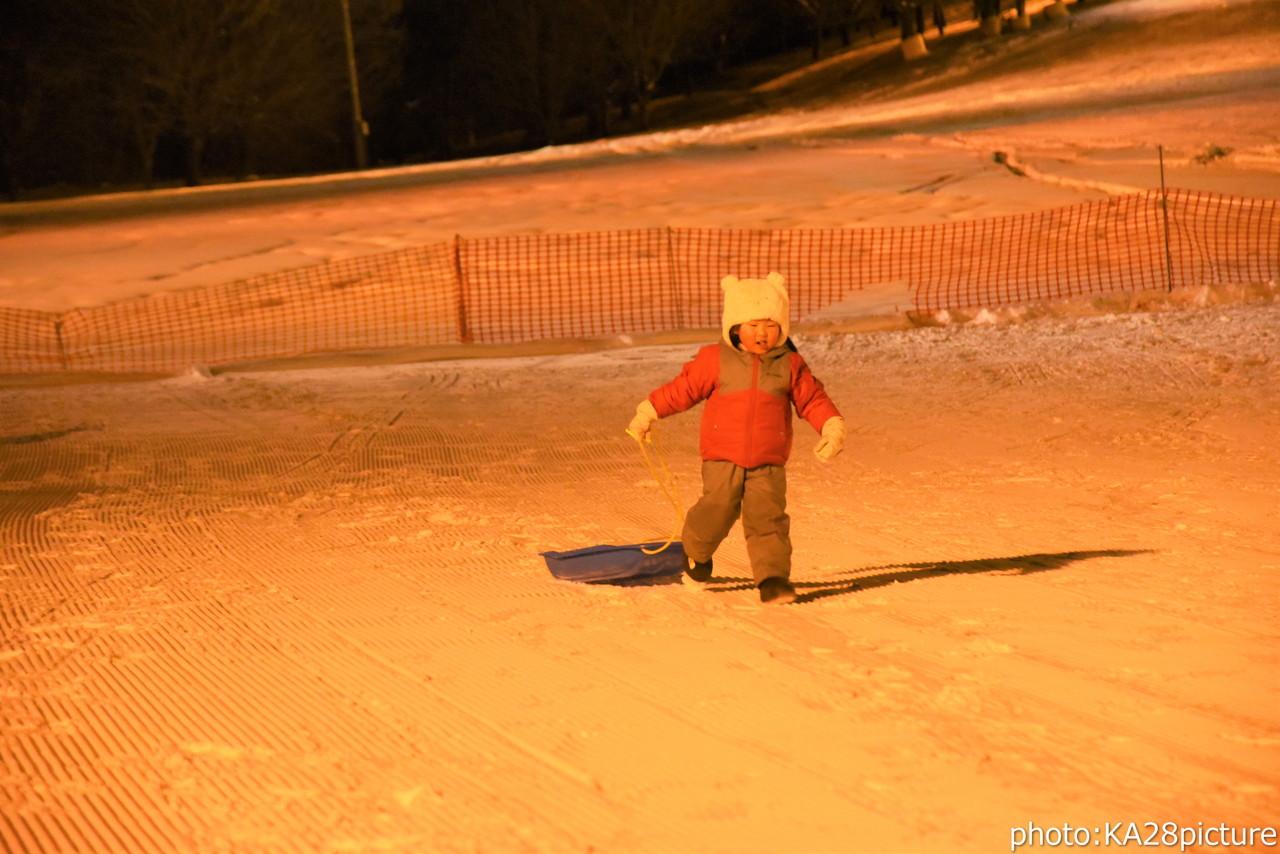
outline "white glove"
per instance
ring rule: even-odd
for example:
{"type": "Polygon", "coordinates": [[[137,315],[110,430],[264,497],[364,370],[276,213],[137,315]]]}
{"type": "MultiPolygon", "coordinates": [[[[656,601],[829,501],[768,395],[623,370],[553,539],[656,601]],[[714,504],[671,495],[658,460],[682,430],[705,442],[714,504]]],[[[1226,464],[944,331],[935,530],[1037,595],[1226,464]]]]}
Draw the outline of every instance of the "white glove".
{"type": "Polygon", "coordinates": [[[845,426],[844,419],[839,416],[833,416],[824,423],[821,432],[821,437],[814,448],[814,452],[818,459],[824,462],[829,462],[842,451],[845,433],[845,426]]]}
{"type": "Polygon", "coordinates": [[[652,425],[659,417],[656,410],[650,401],[646,398],[636,408],[636,413],[626,431],[630,435],[639,441],[649,440],[652,425]]]}

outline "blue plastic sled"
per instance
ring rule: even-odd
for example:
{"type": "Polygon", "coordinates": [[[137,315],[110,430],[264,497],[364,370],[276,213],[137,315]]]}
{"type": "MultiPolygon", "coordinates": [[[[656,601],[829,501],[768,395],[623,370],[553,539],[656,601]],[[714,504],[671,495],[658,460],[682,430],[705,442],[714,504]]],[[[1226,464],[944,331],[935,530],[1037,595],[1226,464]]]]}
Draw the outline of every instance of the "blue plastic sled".
{"type": "Polygon", "coordinates": [[[558,579],[580,582],[605,582],[636,578],[649,578],[676,575],[683,571],[684,556],[681,543],[673,542],[657,554],[646,554],[642,549],[656,549],[662,546],[661,542],[633,545],[602,545],[561,552],[550,551],[541,553],[552,575],[558,579]]]}

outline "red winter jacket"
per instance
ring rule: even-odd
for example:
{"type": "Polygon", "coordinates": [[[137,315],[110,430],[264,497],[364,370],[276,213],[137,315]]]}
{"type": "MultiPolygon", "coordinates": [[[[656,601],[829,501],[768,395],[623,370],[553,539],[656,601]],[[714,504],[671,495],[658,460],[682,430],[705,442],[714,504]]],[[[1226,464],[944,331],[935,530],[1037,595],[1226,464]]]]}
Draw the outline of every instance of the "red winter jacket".
{"type": "Polygon", "coordinates": [[[685,410],[706,399],[707,403],[701,420],[700,447],[702,460],[728,460],[746,469],[766,464],[786,464],[793,444],[791,405],[818,432],[828,419],[840,414],[801,356],[783,344],[760,356],[743,352],[723,341],[702,347],[691,362],[687,363],[678,377],[651,393],[648,398],[661,418],[685,410]]]}

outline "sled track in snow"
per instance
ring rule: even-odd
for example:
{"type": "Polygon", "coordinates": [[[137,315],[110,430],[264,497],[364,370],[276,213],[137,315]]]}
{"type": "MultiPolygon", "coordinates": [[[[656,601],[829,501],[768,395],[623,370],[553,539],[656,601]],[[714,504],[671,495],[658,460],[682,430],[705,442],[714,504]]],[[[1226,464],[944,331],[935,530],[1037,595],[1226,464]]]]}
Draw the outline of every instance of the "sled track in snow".
{"type": "MultiPolygon", "coordinates": [[[[1276,421],[1276,307],[1241,307],[1175,314],[809,339],[800,344],[852,424],[849,450],[834,466],[818,466],[802,433],[790,474],[799,604],[771,610],[756,605],[739,535],[727,541],[708,591],[664,583],[629,587],[554,582],[537,551],[667,536],[672,515],[634,446],[619,430],[637,397],[675,373],[688,353],[671,347],[538,359],[185,378],[155,383],[0,390],[0,848],[13,851],[622,850],[990,850],[1025,822],[1166,821],[1266,825],[1277,807],[1274,622],[1276,421]],[[778,796],[795,824],[760,808],[778,796]]],[[[687,502],[696,494],[696,417],[662,423],[666,451],[687,502]]]]}

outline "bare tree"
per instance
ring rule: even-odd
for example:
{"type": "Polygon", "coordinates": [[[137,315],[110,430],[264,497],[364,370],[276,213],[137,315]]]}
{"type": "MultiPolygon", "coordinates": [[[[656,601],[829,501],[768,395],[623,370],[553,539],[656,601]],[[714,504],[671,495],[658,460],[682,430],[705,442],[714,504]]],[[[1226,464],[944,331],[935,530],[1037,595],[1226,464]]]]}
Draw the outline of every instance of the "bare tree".
{"type": "Polygon", "coordinates": [[[26,143],[39,121],[40,105],[48,100],[50,62],[43,54],[46,41],[37,37],[39,18],[36,7],[30,0],[18,0],[0,8],[0,191],[11,200],[17,200],[22,188],[20,176],[26,155],[26,143]]]}
{"type": "Polygon", "coordinates": [[[924,33],[924,0],[893,0],[899,18],[902,38],[904,40],[924,33]]]}
{"type": "Polygon", "coordinates": [[[209,138],[233,126],[233,111],[241,88],[252,83],[240,71],[261,72],[254,62],[245,68],[247,34],[261,27],[271,14],[271,0],[229,0],[220,4],[189,3],[178,0],[99,0],[95,15],[82,5],[84,33],[113,73],[111,90],[120,113],[130,122],[145,166],[161,131],[171,129],[181,135],[185,148],[184,171],[188,184],[201,183],[202,156],[209,138]]]}
{"type": "MultiPolygon", "coordinates": [[[[132,140],[141,171],[150,183],[157,144],[164,135],[175,134],[182,140],[185,182],[202,183],[208,145],[218,143],[223,169],[235,158],[242,172],[252,171],[257,143],[284,134],[295,135],[304,148],[315,148],[316,139],[332,137],[345,105],[347,93],[340,12],[336,0],[221,0],[211,3],[182,0],[50,0],[59,3],[76,22],[78,39],[101,68],[110,104],[132,140]]],[[[381,3],[379,20],[389,22],[399,4],[390,0],[365,0],[359,7],[368,20],[370,7],[381,3]]]]}
{"type": "Polygon", "coordinates": [[[811,55],[813,60],[820,59],[822,51],[822,41],[825,35],[833,30],[839,32],[843,43],[847,46],[850,42],[849,30],[853,26],[867,20],[872,15],[873,7],[880,5],[874,0],[791,0],[792,4],[798,7],[809,21],[811,32],[811,55]]]}
{"type": "Polygon", "coordinates": [[[688,44],[723,16],[728,6],[727,0],[701,0],[695,3],[684,0],[577,0],[580,12],[593,31],[604,35],[627,95],[638,107],[642,125],[648,127],[650,105],[664,74],[688,44]]]}
{"type": "Polygon", "coordinates": [[[1001,0],[974,0],[974,12],[977,19],[986,19],[994,17],[998,17],[1001,13],[1001,0]]]}
{"type": "Polygon", "coordinates": [[[578,12],[578,0],[477,0],[472,7],[463,66],[483,100],[483,111],[491,117],[512,117],[525,132],[527,145],[540,145],[561,141],[565,135],[564,124],[567,113],[580,94],[586,74],[600,72],[589,67],[591,31],[578,12]]]}
{"type": "Polygon", "coordinates": [[[809,17],[812,34],[811,53],[813,61],[819,59],[821,55],[822,40],[825,29],[825,22],[830,6],[829,0],[792,0],[809,17]]]}

